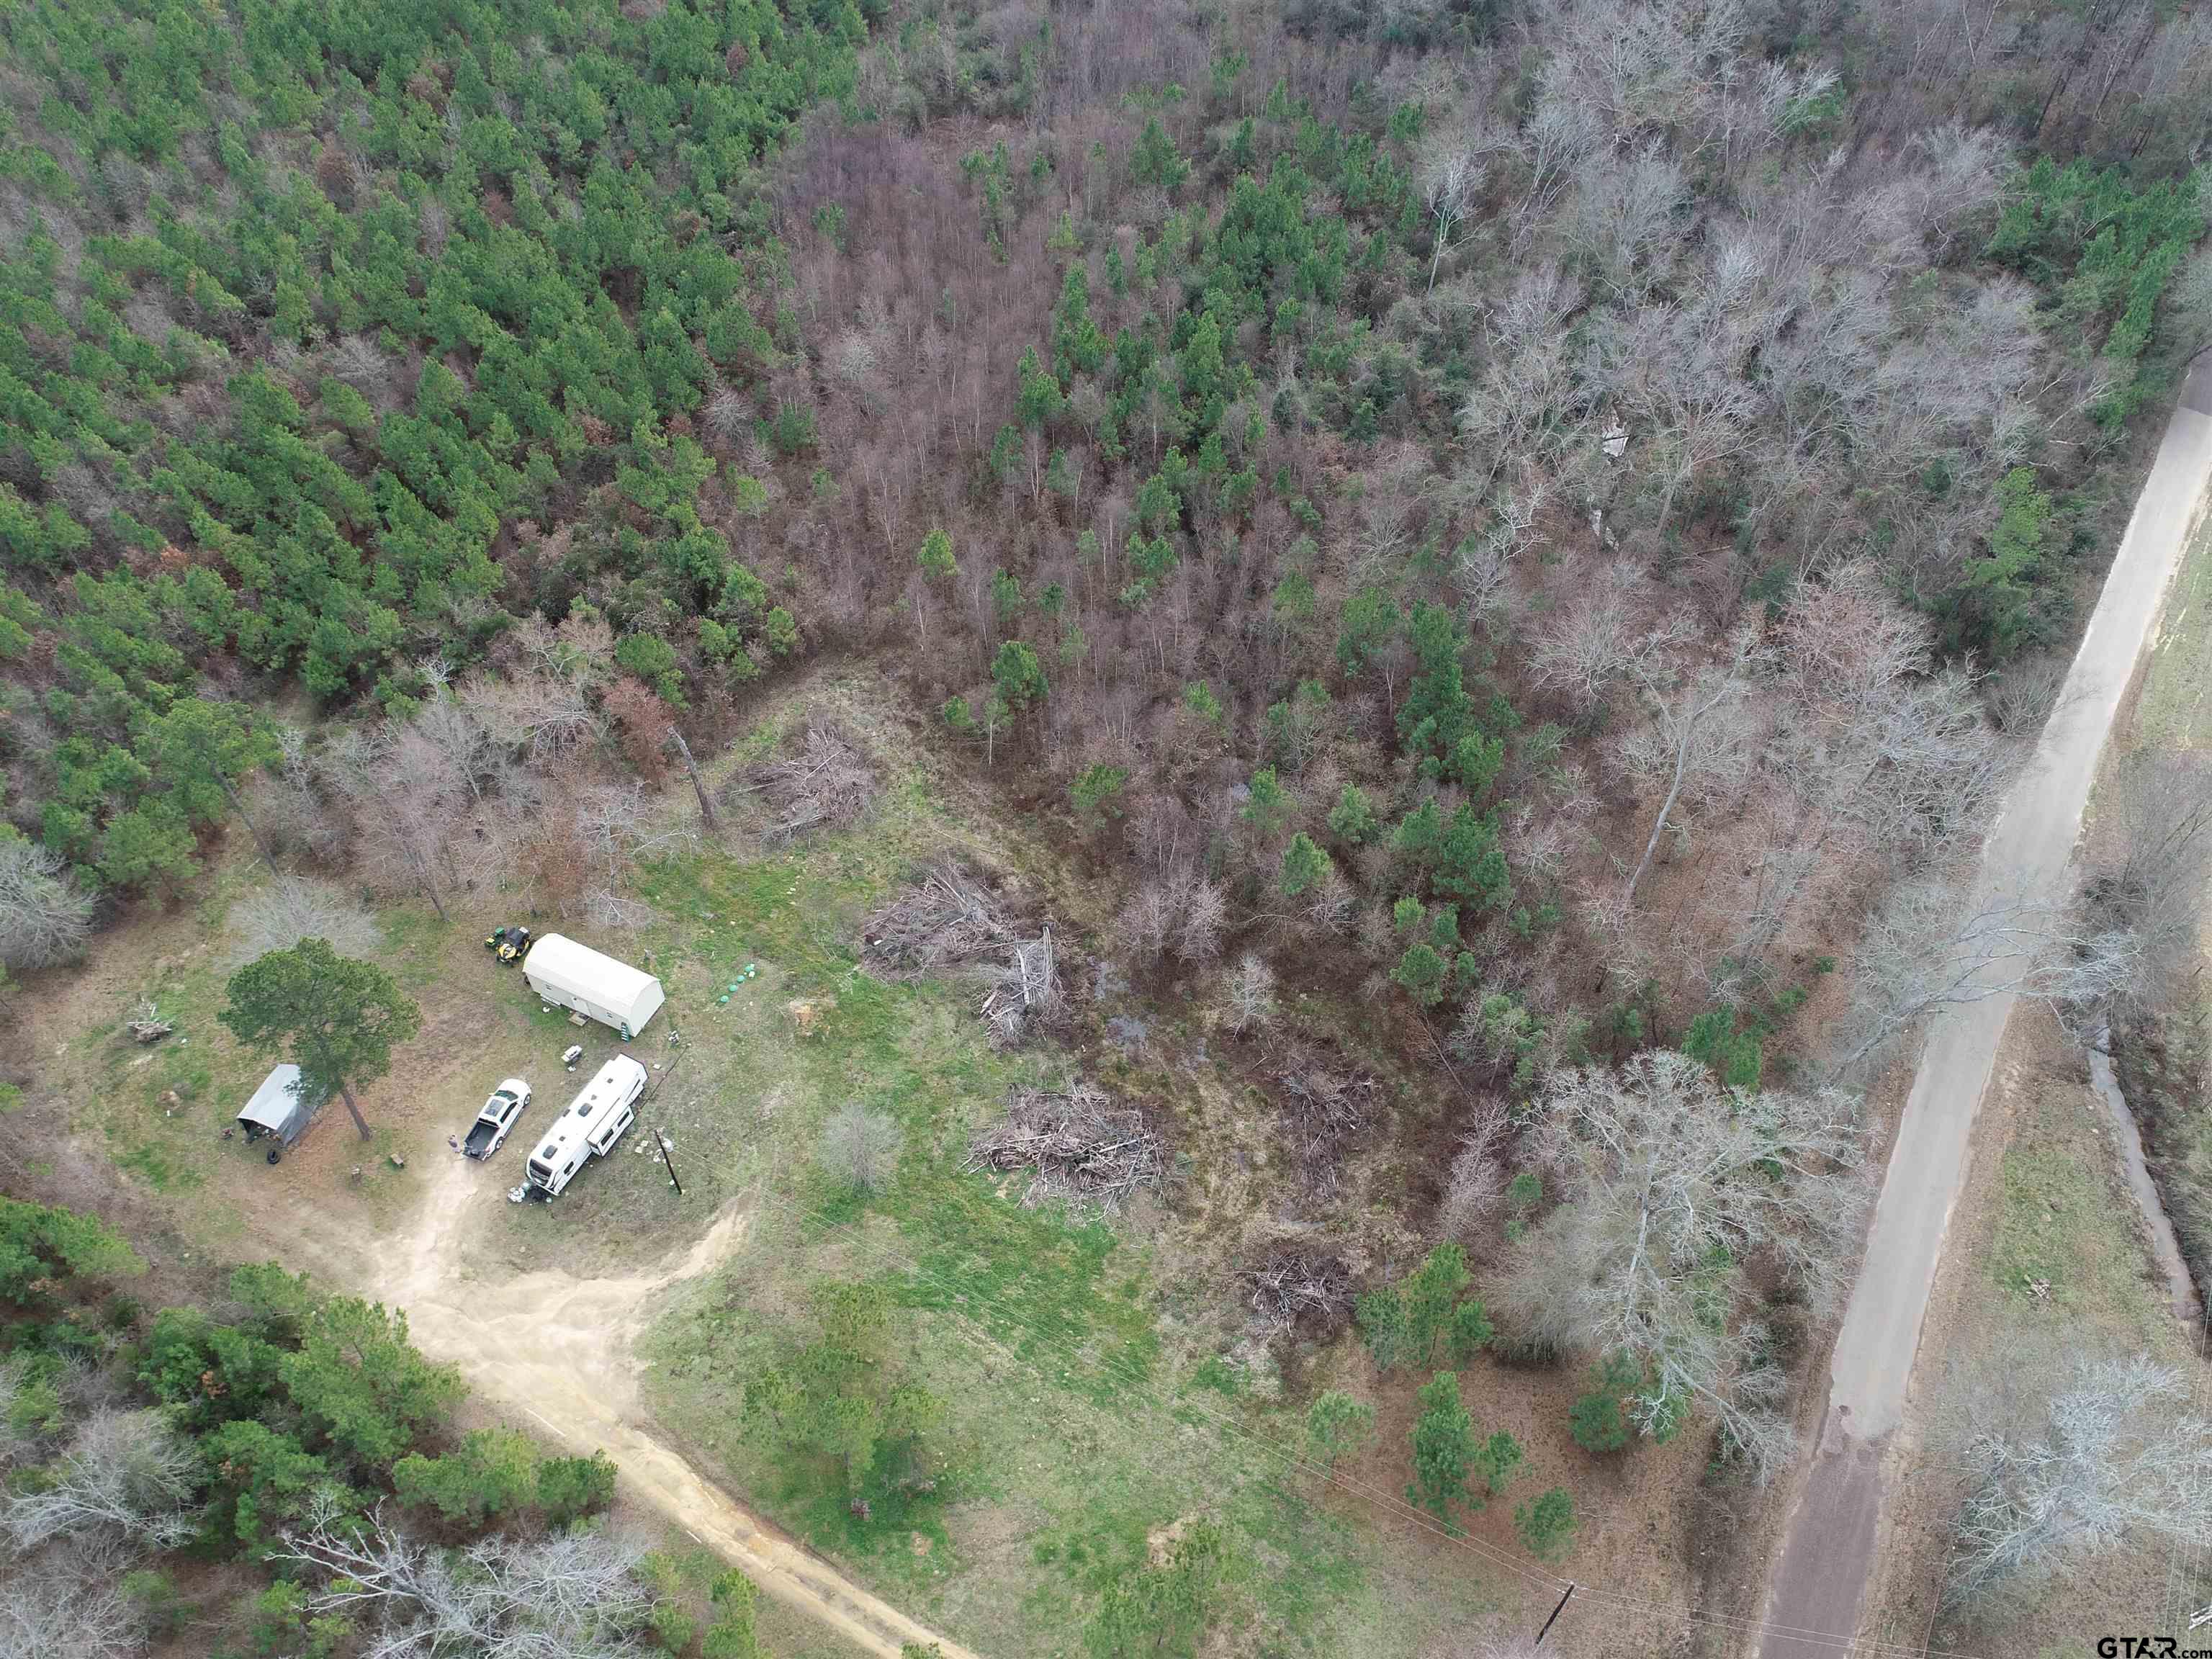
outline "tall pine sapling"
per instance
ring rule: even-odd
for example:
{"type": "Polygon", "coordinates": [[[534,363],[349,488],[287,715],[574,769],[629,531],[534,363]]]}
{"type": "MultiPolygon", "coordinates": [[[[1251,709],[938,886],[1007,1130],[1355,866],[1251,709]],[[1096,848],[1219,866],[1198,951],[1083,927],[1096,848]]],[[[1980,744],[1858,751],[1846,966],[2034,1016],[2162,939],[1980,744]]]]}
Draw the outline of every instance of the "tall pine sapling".
{"type": "Polygon", "coordinates": [[[388,1072],[394,1047],[410,1039],[420,1027],[420,1009],[380,967],[337,956],[326,940],[308,938],[289,950],[270,952],[231,975],[222,1023],[241,1044],[268,1054],[286,1056],[300,1066],[301,1088],[315,1097],[340,1094],[362,1140],[371,1134],[354,1097],[353,1088],[374,1082],[388,1072]]]}

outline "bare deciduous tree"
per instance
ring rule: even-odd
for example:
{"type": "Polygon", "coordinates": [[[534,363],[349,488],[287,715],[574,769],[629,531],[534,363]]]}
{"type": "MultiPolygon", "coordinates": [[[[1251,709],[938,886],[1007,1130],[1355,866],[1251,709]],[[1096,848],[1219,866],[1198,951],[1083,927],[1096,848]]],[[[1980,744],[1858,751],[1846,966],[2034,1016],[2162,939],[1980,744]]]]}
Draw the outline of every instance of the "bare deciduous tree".
{"type": "Polygon", "coordinates": [[[1471,121],[1439,126],[1424,140],[1415,161],[1415,182],[1432,227],[1432,248],[1425,291],[1433,294],[1439,262],[1456,244],[1462,222],[1474,206],[1484,182],[1489,156],[1512,148],[1510,134],[1488,124],[1471,121]]]}
{"type": "Polygon", "coordinates": [[[118,1659],[143,1650],[142,1632],[114,1588],[119,1574],[107,1563],[78,1558],[60,1559],[54,1551],[35,1563],[13,1564],[0,1594],[0,1659],[118,1659]]]}
{"type": "Polygon", "coordinates": [[[1201,878],[1192,881],[1180,894],[1180,910],[1176,927],[1175,954],[1182,962],[1193,963],[1208,961],[1219,953],[1221,930],[1225,919],[1226,900],[1219,888],[1201,878]]]}
{"type": "Polygon", "coordinates": [[[457,1553],[440,1551],[410,1538],[375,1511],[359,1523],[343,1517],[335,1503],[321,1505],[303,1531],[287,1530],[269,1559],[297,1564],[324,1580],[307,1599],[312,1611],[368,1617],[377,1632],[363,1651],[377,1659],[416,1659],[451,1651],[480,1654],[486,1659],[532,1659],[554,1655],[592,1659],[630,1650],[629,1638],[651,1615],[653,1595],[636,1574],[642,1548],[620,1534],[577,1530],[530,1539],[490,1536],[457,1553]]]}
{"type": "Polygon", "coordinates": [[[1468,1243],[1494,1218],[1508,1185],[1503,1145],[1510,1119],[1506,1101],[1496,1097],[1485,1097],[1464,1129],[1452,1164],[1437,1218],[1438,1231],[1444,1238],[1468,1243]]]}
{"type": "Polygon", "coordinates": [[[382,936],[374,920],[365,908],[333,885],[291,876],[281,876],[268,887],[257,890],[240,902],[228,923],[235,942],[231,957],[239,966],[274,951],[289,950],[307,937],[325,939],[342,955],[371,957],[380,946],[382,936]]]}
{"type": "Polygon", "coordinates": [[[598,735],[601,723],[581,674],[544,669],[501,677],[480,676],[463,684],[458,694],[462,703],[488,729],[494,740],[532,765],[543,766],[580,747],[598,735]]]}
{"type": "Polygon", "coordinates": [[[21,1549],[32,1549],[54,1538],[102,1534],[157,1549],[176,1548],[192,1534],[196,1513],[190,1502],[199,1474],[194,1450],[177,1439],[157,1413],[100,1410],[81,1425],[66,1449],[35,1486],[13,1493],[0,1510],[0,1520],[21,1549]]]}
{"type": "Polygon", "coordinates": [[[1654,663],[1642,666],[1638,685],[1650,715],[1650,724],[1632,733],[1623,744],[1623,757],[1632,769],[1664,782],[1665,790],[1643,854],[1623,889],[1621,908],[1632,907],[1637,890],[1684,794],[1717,788],[1735,775],[1747,758],[1755,726],[1747,696],[1765,653],[1755,618],[1739,626],[1720,657],[1680,677],[1668,676],[1654,663]]]}
{"type": "Polygon", "coordinates": [[[1229,972],[1224,983],[1231,1028],[1240,1035],[1256,1026],[1263,1027],[1271,1023],[1276,1012],[1273,971],[1256,953],[1247,952],[1229,972]]]}
{"type": "Polygon", "coordinates": [[[1627,562],[1611,562],[1591,570],[1577,570],[1565,585],[1571,597],[1535,635],[1530,664],[1537,684],[1565,692],[1584,714],[1593,711],[1620,681],[1650,678],[1662,657],[1684,642],[1690,632],[1688,619],[1678,614],[1668,617],[1655,628],[1646,621],[1643,574],[1627,562]]]}
{"type": "Polygon", "coordinates": [[[10,830],[0,832],[0,965],[13,972],[38,968],[73,958],[81,952],[90,930],[93,901],[76,886],[60,855],[10,830]]]}
{"type": "Polygon", "coordinates": [[[1839,1024],[1828,1076],[1832,1083],[1850,1077],[1881,1057],[1894,1040],[1923,1015],[2007,994],[2030,995],[2096,1014],[2130,988],[2155,981],[2152,962],[2172,963],[2177,945],[2195,937],[2189,924],[2168,931],[2159,919],[2139,928],[2100,918],[2093,903],[2052,908],[2002,893],[1976,901],[1960,872],[1944,871],[1894,885],[1868,916],[1851,960],[1852,1001],[1839,1024]]]}
{"type": "Polygon", "coordinates": [[[1723,1087],[1704,1063],[1669,1051],[1649,1050],[1617,1070],[1596,1066],[1554,1073],[1531,1124],[1534,1159],[1553,1177],[1563,1202],[1528,1237],[1510,1283],[1510,1300],[1525,1326],[1583,1350],[1626,1350],[1645,1364],[1649,1380],[1632,1405],[1643,1431],[1657,1433],[1690,1411],[1717,1423],[1760,1479],[1785,1464],[1794,1443],[1765,1328],[1736,1304],[1747,1300],[1746,1264],[1754,1257],[1822,1307],[1841,1289],[1866,1188],[1858,1173],[1862,1137],[1855,1103],[1838,1094],[1742,1093],[1723,1087]]]}
{"type": "Polygon", "coordinates": [[[2100,817],[2110,816],[2119,848],[2115,857],[2087,874],[2076,902],[2073,933],[2084,943],[2048,962],[2046,971],[2073,979],[2054,987],[2054,994],[2103,1009],[2122,1001],[2148,1007],[2165,1000],[2178,977],[2195,967],[2208,866],[2212,866],[2212,771],[2194,755],[2140,748],[2119,758],[2099,800],[2100,817]]]}
{"type": "Polygon", "coordinates": [[[1773,724],[1761,758],[1765,788],[1760,792],[1764,834],[1755,880],[1747,887],[1727,954],[1738,972],[1753,972],[1823,871],[1850,872],[1871,859],[1898,879],[1911,878],[1984,823],[2014,758],[1984,721],[1972,681],[1960,670],[1937,668],[1928,623],[1898,605],[1871,567],[1854,563],[1801,589],[1776,630],[1775,673],[1763,682],[1773,724]]]}
{"type": "Polygon", "coordinates": [[[2128,1540],[2201,1549],[2212,1542],[2212,1425],[2190,1407],[2192,1391],[2183,1374],[2142,1354],[2131,1358],[2078,1361],[2072,1380],[2039,1412],[1999,1394],[1986,1398],[2006,1407],[2002,1415],[1990,1412],[1966,1449],[1972,1486],[1957,1527],[1949,1588],[1963,1600],[1987,1594],[2011,1579],[2052,1568],[2070,1557],[2107,1553],[2128,1540]]]}
{"type": "Polygon", "coordinates": [[[883,1185],[896,1167],[902,1138],[897,1124],[887,1115],[852,1102],[834,1113],[823,1127],[817,1144],[817,1159],[826,1174],[862,1193],[872,1193],[883,1185]]]}
{"type": "Polygon", "coordinates": [[[409,726],[372,733],[346,732],[326,750],[325,765],[336,790],[349,803],[361,830],[363,872],[374,883],[428,898],[442,920],[446,915],[444,896],[455,882],[454,852],[472,805],[471,783],[462,764],[437,738],[451,735],[443,726],[435,735],[409,726]]]}
{"type": "Polygon", "coordinates": [[[1115,930],[1125,949],[1138,959],[1147,963],[1157,963],[1164,951],[1176,919],[1177,907],[1175,892],[1164,881],[1155,880],[1144,883],[1120,914],[1115,930]]]}

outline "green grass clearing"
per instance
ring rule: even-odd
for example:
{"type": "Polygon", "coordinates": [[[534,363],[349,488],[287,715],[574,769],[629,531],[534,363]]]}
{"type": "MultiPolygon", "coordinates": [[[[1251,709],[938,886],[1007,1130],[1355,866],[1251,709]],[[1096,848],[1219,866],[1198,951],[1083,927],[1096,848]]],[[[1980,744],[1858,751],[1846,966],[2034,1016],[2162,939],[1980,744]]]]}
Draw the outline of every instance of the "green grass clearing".
{"type": "MultiPolygon", "coordinates": [[[[994,1050],[964,988],[880,982],[859,969],[850,948],[860,920],[925,853],[959,834],[921,793],[895,780],[885,793],[905,805],[885,817],[797,851],[744,859],[712,851],[657,862],[639,884],[663,919],[652,938],[687,1042],[667,1099],[714,1191],[749,1189],[757,1219],[747,1249],[708,1280],[680,1287],[645,1340],[647,1395],[657,1417],[708,1467],[900,1603],[980,1651],[1073,1656],[1103,1585],[1144,1563],[1163,1529],[1202,1514],[1231,1525],[1225,1626],[1249,1651],[1411,1656],[1426,1638],[1412,1604],[1463,1629],[1494,1603],[1462,1556],[1407,1546],[1282,1469],[1268,1446],[1297,1444],[1294,1415],[1252,1396],[1278,1393],[1271,1376],[1252,1389],[1201,1322],[1184,1322],[1161,1261],[1140,1228],[1018,1206],[1022,1182],[961,1173],[969,1135],[1001,1110],[1009,1084],[1065,1073],[1065,1054],[994,1050]],[[949,1404],[937,1491],[854,1514],[841,1488],[777,1466],[740,1417],[745,1380],[773,1355],[812,1285],[824,1279],[879,1283],[894,1306],[892,1345],[908,1371],[949,1404]],[[816,1168],[814,1148],[826,1117],[854,1100],[896,1121],[902,1139],[895,1176],[865,1200],[816,1168]],[[717,1000],[749,960],[760,975],[717,1000]]],[[[620,1217],[629,1173],[604,1170],[584,1216],[620,1217]]],[[[1118,1067],[1125,1087],[1164,1087],[1137,1068],[1118,1067]]],[[[551,1221],[565,1228],[577,1218],[564,1198],[551,1221]]]]}

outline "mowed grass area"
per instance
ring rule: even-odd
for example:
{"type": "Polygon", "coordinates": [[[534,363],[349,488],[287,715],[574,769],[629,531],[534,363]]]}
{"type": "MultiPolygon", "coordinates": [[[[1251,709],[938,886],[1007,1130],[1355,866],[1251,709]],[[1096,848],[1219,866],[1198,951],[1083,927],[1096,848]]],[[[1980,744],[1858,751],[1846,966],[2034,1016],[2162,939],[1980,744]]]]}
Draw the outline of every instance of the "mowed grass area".
{"type": "Polygon", "coordinates": [[[2036,1090],[2021,1117],[1999,1170],[2000,1200],[1984,1266],[1998,1292],[2004,1325],[2069,1337],[2087,1352],[2093,1334],[2112,1352],[2148,1351],[2177,1362],[2189,1352],[2185,1336],[2153,1277],[2131,1200],[2114,1170],[2109,1132],[2088,1090],[2054,1086],[2036,1090]]]}

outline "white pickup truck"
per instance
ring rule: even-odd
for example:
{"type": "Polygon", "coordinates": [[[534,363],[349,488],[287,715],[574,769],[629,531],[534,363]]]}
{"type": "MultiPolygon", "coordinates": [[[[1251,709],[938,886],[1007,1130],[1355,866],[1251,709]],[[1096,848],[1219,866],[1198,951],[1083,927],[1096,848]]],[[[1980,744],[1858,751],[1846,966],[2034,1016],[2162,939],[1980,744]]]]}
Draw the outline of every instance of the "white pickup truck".
{"type": "Polygon", "coordinates": [[[476,1159],[488,1159],[504,1143],[530,1102],[532,1091],[526,1080],[510,1077],[501,1083],[487,1101],[467,1134],[462,1149],[465,1156],[476,1159]]]}
{"type": "Polygon", "coordinates": [[[596,1155],[605,1155],[635,1120],[636,1104],[649,1079],[646,1066],[631,1056],[617,1054],[608,1061],[554,1121],[526,1163],[523,1196],[548,1199],[558,1196],[585,1163],[596,1155]]]}

